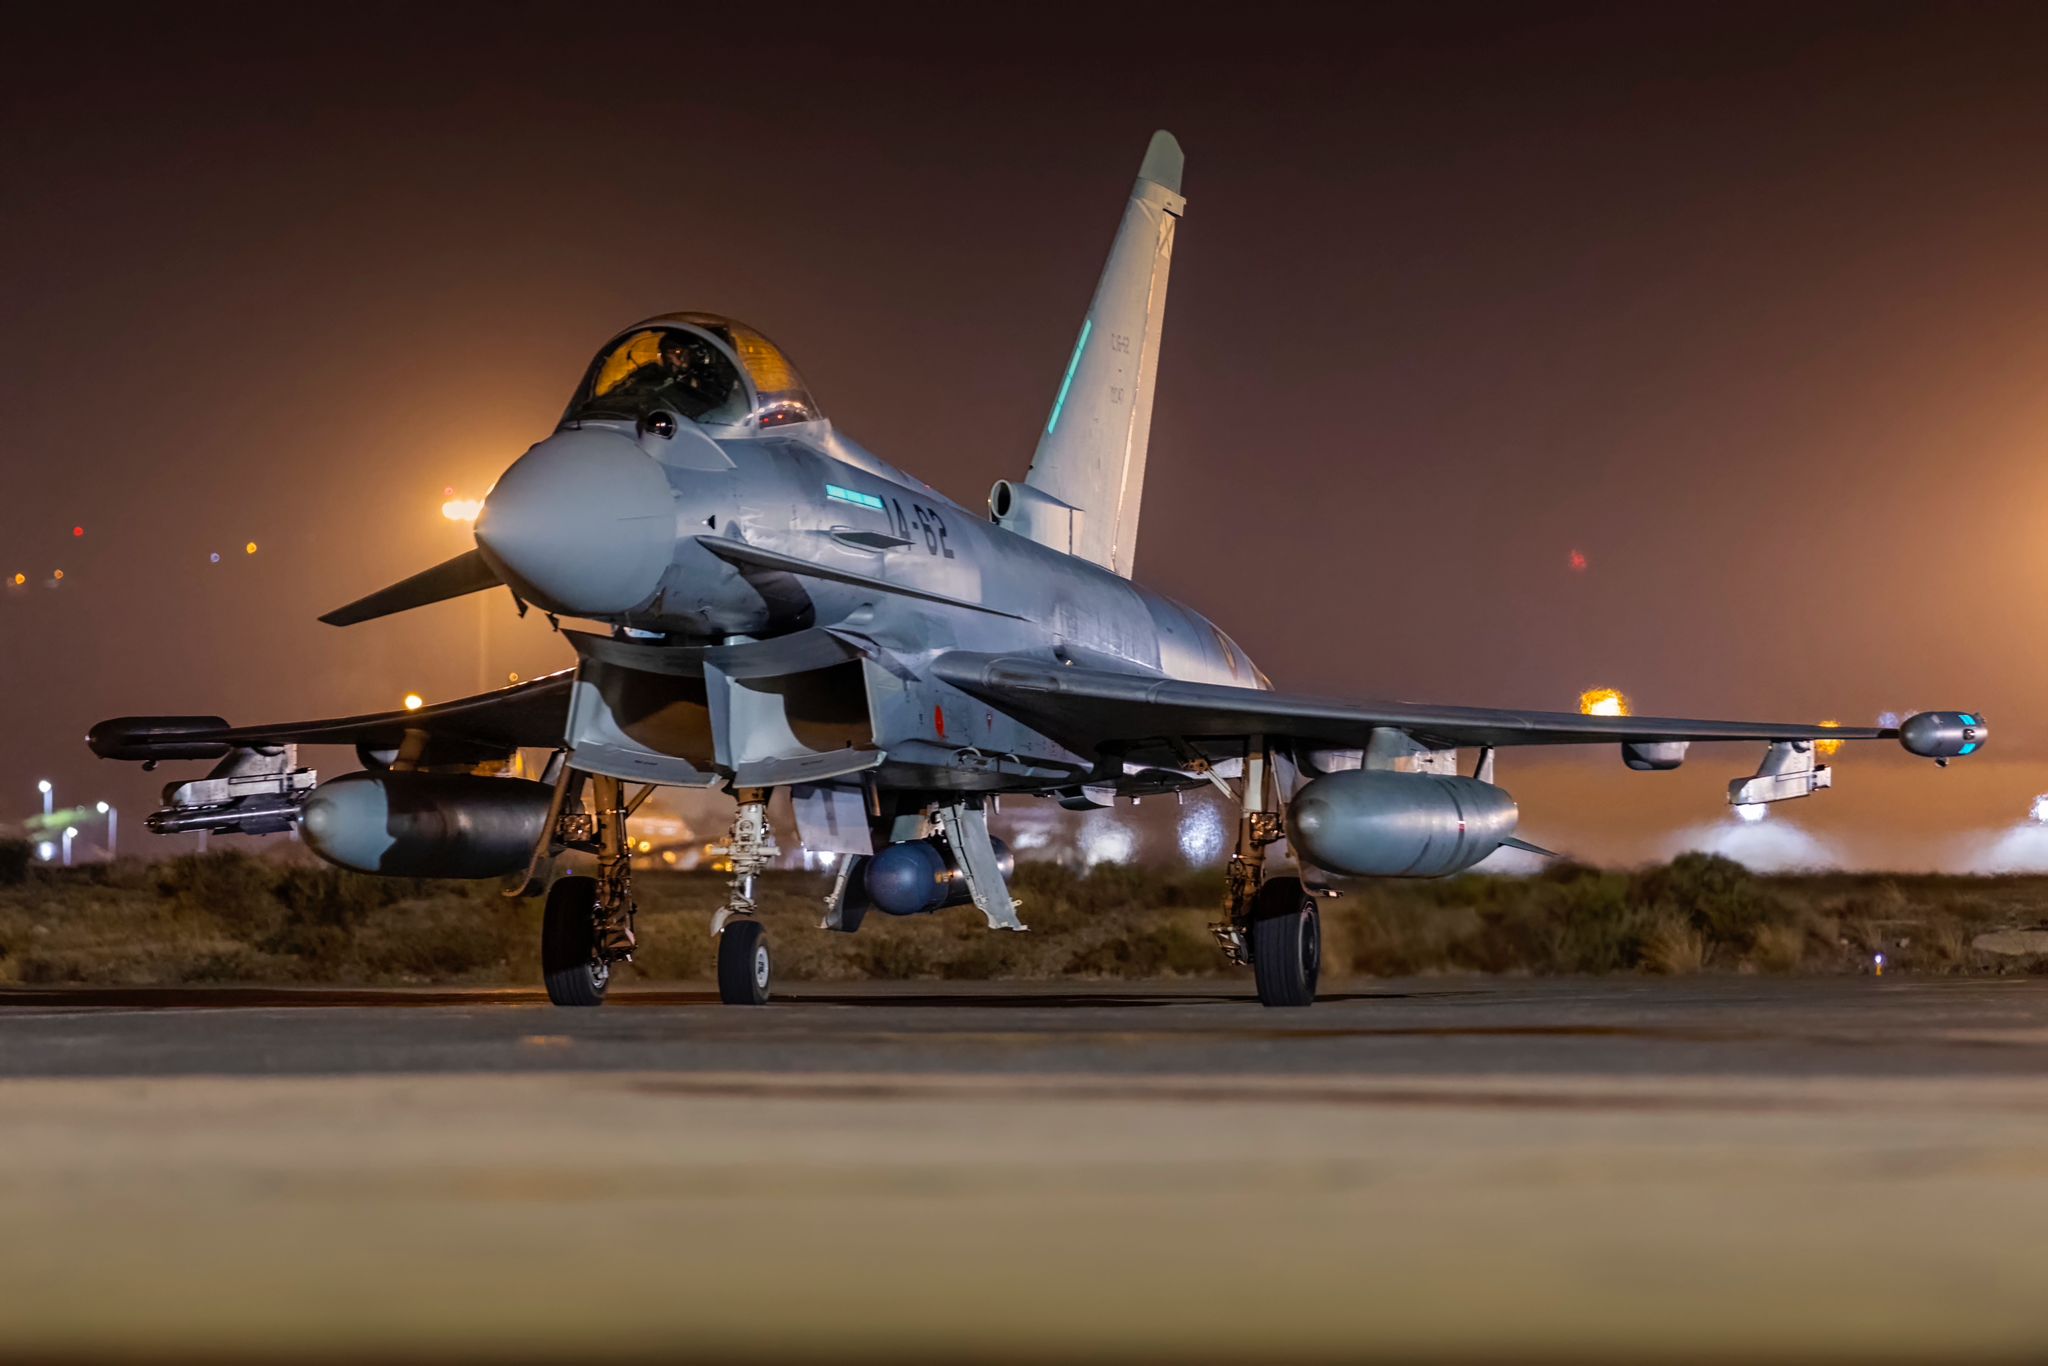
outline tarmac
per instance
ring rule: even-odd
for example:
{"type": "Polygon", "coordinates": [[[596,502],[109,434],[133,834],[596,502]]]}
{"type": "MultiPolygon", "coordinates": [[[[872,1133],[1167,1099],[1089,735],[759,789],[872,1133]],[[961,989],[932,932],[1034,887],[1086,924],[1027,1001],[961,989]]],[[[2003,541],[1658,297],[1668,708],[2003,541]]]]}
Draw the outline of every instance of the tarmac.
{"type": "Polygon", "coordinates": [[[2008,1360],[2048,1356],[2048,979],[1442,979],[1344,984],[1308,1011],[1263,1011],[1241,986],[790,986],[766,1009],[720,1007],[707,989],[623,990],[601,1011],[556,1010],[526,991],[0,990],[0,1355],[22,1358],[688,1357],[731,1360],[1724,1360],[2008,1360]]]}

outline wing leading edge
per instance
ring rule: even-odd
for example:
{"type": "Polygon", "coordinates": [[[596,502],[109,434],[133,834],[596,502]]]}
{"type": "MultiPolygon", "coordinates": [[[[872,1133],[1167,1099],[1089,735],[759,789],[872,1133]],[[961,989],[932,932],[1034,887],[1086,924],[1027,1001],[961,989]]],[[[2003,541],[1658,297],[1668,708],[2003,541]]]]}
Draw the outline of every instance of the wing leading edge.
{"type": "Polygon", "coordinates": [[[1271,691],[1179,681],[1058,664],[1020,657],[954,652],[939,657],[933,668],[941,678],[982,701],[998,707],[1084,751],[1164,739],[1226,739],[1256,734],[1339,747],[1363,747],[1376,729],[1396,729],[1433,748],[1712,741],[1870,740],[1898,738],[1897,728],[1825,727],[1810,724],[1653,717],[1595,717],[1572,713],[1422,705],[1382,701],[1347,703],[1271,691]]]}
{"type": "Polygon", "coordinates": [[[218,757],[236,748],[293,744],[353,745],[377,749],[397,747],[409,731],[423,732],[437,741],[489,750],[560,745],[563,737],[574,670],[566,670],[512,686],[410,710],[397,710],[337,718],[234,727],[215,717],[123,717],[97,723],[88,735],[88,743],[98,757],[127,760],[218,757]]]}

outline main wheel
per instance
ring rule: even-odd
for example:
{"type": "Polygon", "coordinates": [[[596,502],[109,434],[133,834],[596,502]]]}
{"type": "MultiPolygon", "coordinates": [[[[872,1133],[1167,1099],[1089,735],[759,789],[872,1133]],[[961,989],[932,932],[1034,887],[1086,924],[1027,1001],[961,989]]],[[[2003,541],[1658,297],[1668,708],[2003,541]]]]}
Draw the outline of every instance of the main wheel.
{"type": "Polygon", "coordinates": [[[595,1007],[604,1003],[611,967],[598,956],[596,937],[597,881],[593,877],[573,876],[559,879],[549,891],[544,912],[541,951],[544,982],[551,1003],[566,1007],[595,1007]]]}
{"type": "Polygon", "coordinates": [[[738,916],[728,922],[719,936],[717,973],[720,997],[725,1004],[756,1005],[766,1003],[770,995],[772,964],[763,926],[750,916],[738,916]]]}
{"type": "Polygon", "coordinates": [[[1270,1007],[1305,1007],[1314,1002],[1319,975],[1321,954],[1319,908],[1297,877],[1280,877],[1263,882],[1253,902],[1247,940],[1260,1003],[1270,1007]]]}

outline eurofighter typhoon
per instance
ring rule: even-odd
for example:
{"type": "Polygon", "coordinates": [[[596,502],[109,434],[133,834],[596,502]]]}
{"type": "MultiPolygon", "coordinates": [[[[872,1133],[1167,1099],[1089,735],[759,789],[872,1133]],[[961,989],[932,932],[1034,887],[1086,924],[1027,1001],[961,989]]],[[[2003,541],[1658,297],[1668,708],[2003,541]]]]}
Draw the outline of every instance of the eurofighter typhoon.
{"type": "Polygon", "coordinates": [[[504,470],[474,523],[474,549],[323,617],[339,627],[502,585],[519,606],[602,628],[564,631],[577,662],[562,673],[440,705],[324,720],[233,727],[220,717],[128,716],[92,728],[91,749],[110,760],[218,760],[206,777],[171,784],[149,824],[157,832],[300,833],[311,850],[345,868],[392,875],[506,879],[509,895],[546,897],[541,950],[548,996],[560,1006],[595,1006],[636,944],[630,818],[656,787],[720,788],[733,796],[730,894],[713,922],[721,999],[751,1005],[769,999],[772,960],[753,902],[757,876],[780,852],[767,815],[773,790],[786,787],[803,846],[840,855],[823,928],[853,934],[871,912],[908,917],[971,904],[994,930],[1024,930],[986,814],[998,798],[1049,798],[1077,810],[1213,784],[1239,811],[1216,934],[1223,953],[1251,969],[1262,1003],[1297,1007],[1313,1001],[1321,962],[1318,902],[1349,878],[1452,875],[1519,841],[1516,802],[1495,780],[1495,750],[1517,745],[1614,744],[1631,770],[1675,769],[1694,740],[1760,742],[1761,765],[1728,789],[1737,806],[1804,797],[1831,784],[1815,742],[1892,739],[1939,764],[1981,748],[1988,729],[1974,712],[1920,712],[1895,728],[1847,728],[1323,700],[1279,691],[1219,625],[1132,581],[1169,271],[1184,204],[1180,146],[1164,131],[1152,137],[1024,478],[995,484],[985,510],[965,508],[838,432],[789,359],[762,333],[727,317],[682,311],[638,322],[602,346],[556,428],[504,470]],[[323,782],[297,758],[302,745],[352,746],[364,768],[323,782]],[[551,751],[540,781],[514,775],[520,748],[551,751]],[[1268,875],[1266,854],[1285,839],[1299,875],[1268,875]],[[573,851],[593,872],[557,875],[573,851]]]}

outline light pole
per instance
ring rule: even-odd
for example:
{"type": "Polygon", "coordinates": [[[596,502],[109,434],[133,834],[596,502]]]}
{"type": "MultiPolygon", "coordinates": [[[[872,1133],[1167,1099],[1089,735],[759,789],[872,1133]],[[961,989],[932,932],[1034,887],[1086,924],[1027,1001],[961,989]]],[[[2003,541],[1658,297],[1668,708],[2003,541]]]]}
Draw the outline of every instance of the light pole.
{"type": "Polygon", "coordinates": [[[62,865],[67,868],[72,867],[73,857],[73,842],[78,832],[75,826],[67,826],[63,833],[62,842],[62,865]]]}
{"type": "Polygon", "coordinates": [[[51,815],[53,810],[53,785],[49,779],[38,780],[37,786],[43,800],[43,814],[46,818],[51,815]]]}
{"type": "Polygon", "coordinates": [[[106,846],[108,860],[112,861],[116,857],[118,810],[105,801],[99,801],[96,806],[96,810],[105,817],[107,837],[106,846]]]}

